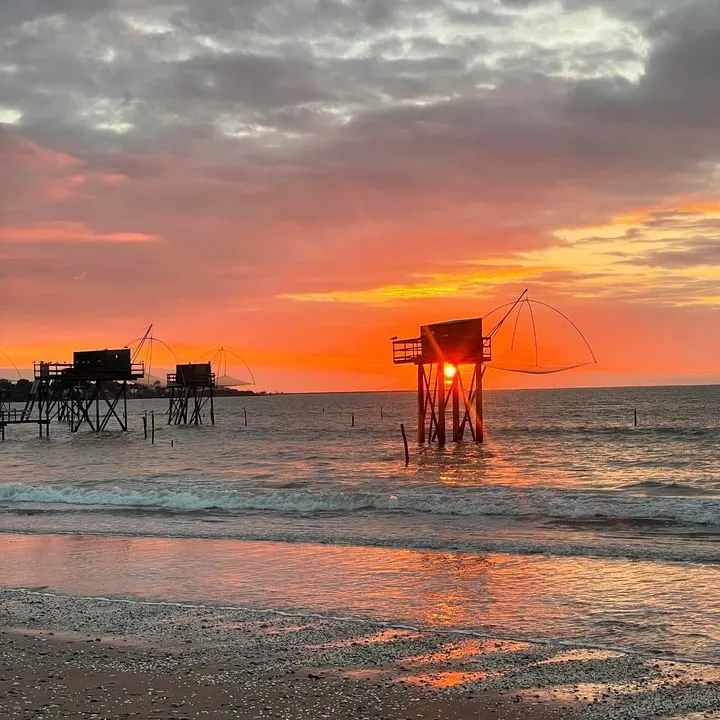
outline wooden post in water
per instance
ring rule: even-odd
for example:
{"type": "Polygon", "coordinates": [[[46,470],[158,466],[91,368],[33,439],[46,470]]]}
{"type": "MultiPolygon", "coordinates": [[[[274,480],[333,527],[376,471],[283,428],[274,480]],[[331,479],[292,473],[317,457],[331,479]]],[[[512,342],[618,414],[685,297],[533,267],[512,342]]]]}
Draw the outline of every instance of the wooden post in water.
{"type": "Polygon", "coordinates": [[[634,422],[634,427],[637,427],[638,425],[638,418],[637,409],[635,409],[633,410],[634,422]]]}
{"type": "Polygon", "coordinates": [[[145,413],[142,419],[143,421],[144,439],[147,439],[148,435],[147,428],[147,411],[145,411],[145,413]]]}
{"type": "Polygon", "coordinates": [[[355,425],[355,417],[353,412],[351,415],[351,427],[354,427],[355,425]]]}
{"type": "Polygon", "coordinates": [[[400,428],[404,446],[405,464],[407,467],[409,464],[409,454],[408,443],[405,428],[403,423],[401,423],[400,428]]]}
{"type": "Polygon", "coordinates": [[[154,411],[155,410],[151,411],[151,443],[154,444],[155,440],[155,426],[154,411]]]}
{"type": "Polygon", "coordinates": [[[248,423],[247,415],[247,411],[245,407],[244,410],[244,426],[247,427],[248,423]]]}
{"type": "Polygon", "coordinates": [[[383,413],[383,409],[381,406],[380,411],[380,418],[383,419],[384,417],[383,413]]]}

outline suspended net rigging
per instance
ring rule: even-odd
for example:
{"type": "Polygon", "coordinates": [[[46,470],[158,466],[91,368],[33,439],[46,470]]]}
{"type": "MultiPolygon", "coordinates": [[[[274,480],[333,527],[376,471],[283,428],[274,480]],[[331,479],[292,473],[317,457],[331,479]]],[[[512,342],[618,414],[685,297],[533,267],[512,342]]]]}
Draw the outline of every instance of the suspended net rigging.
{"type": "Polygon", "coordinates": [[[199,361],[210,362],[216,373],[216,387],[234,387],[251,385],[255,385],[256,381],[251,369],[242,357],[232,350],[221,345],[221,347],[210,351],[203,356],[199,361]],[[246,371],[250,379],[242,378],[238,375],[244,375],[246,371]],[[230,360],[230,370],[228,370],[228,360],[230,360]],[[241,369],[238,363],[243,367],[241,369]]]}
{"type": "Polygon", "coordinates": [[[163,348],[171,354],[176,364],[178,363],[177,356],[170,346],[166,343],[152,334],[153,325],[151,324],[147,329],[144,335],[131,341],[127,346],[131,349],[132,362],[144,362],[144,375],[139,384],[148,387],[162,385],[166,385],[166,379],[164,375],[157,375],[153,374],[153,362],[156,355],[156,346],[163,348]]]}
{"type": "Polygon", "coordinates": [[[1,350],[0,351],[0,355],[8,361],[14,370],[18,378],[18,379],[22,379],[22,375],[19,369],[15,364],[12,359],[8,354],[1,350]]]}
{"type": "Polygon", "coordinates": [[[577,325],[565,314],[550,304],[530,298],[526,288],[515,301],[500,306],[483,316],[484,323],[494,320],[495,324],[488,334],[492,338],[493,360],[486,365],[490,368],[510,372],[530,374],[552,374],[598,363],[587,339],[577,325]],[[544,340],[549,335],[551,342],[544,340]]]}

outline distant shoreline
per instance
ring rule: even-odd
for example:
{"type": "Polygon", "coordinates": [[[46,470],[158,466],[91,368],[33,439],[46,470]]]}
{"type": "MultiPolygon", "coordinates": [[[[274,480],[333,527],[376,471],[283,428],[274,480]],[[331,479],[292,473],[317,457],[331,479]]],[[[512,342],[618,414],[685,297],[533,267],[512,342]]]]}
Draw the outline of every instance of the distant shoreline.
{"type": "MultiPolygon", "coordinates": [[[[167,399],[170,395],[168,388],[164,387],[158,390],[150,389],[138,389],[132,386],[128,386],[128,400],[137,399],[167,399]]],[[[222,397],[240,397],[259,396],[280,395],[285,393],[247,390],[236,390],[232,388],[216,388],[212,391],[215,398],[222,397]]]]}
{"type": "MultiPolygon", "coordinates": [[[[33,385],[32,381],[21,379],[15,382],[10,382],[6,380],[0,380],[0,402],[24,403],[29,400],[33,385]]],[[[128,400],[137,399],[168,399],[170,395],[169,388],[162,386],[143,386],[138,384],[128,383],[127,394],[128,400]]],[[[229,387],[214,387],[213,392],[214,397],[241,397],[279,395],[284,393],[276,392],[245,390],[241,390],[229,387]]],[[[111,381],[109,385],[115,385],[111,381]]]]}

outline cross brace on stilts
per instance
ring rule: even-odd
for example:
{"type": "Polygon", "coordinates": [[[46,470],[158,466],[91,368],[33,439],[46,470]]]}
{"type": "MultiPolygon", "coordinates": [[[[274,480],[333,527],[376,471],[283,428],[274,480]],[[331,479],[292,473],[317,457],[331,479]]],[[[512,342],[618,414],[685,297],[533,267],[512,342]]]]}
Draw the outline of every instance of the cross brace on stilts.
{"type": "Polygon", "coordinates": [[[482,394],[482,380],[485,370],[483,362],[474,365],[468,389],[463,378],[462,368],[440,363],[418,364],[418,444],[432,443],[446,444],[447,436],[447,414],[450,407],[452,420],[451,429],[453,442],[460,442],[464,440],[466,428],[468,428],[473,442],[482,443],[484,439],[482,394]],[[453,368],[450,379],[446,373],[447,368],[453,368]]]}
{"type": "Polygon", "coordinates": [[[420,337],[404,340],[393,339],[393,363],[398,364],[414,363],[417,367],[418,444],[435,443],[443,447],[447,440],[447,414],[450,407],[452,438],[455,442],[462,442],[467,426],[474,442],[482,443],[484,439],[483,400],[482,386],[486,364],[491,358],[491,338],[482,334],[482,318],[422,326],[420,337]],[[467,389],[463,377],[463,369],[471,365],[473,369],[467,389]]]}
{"type": "Polygon", "coordinates": [[[72,432],[77,432],[83,423],[87,423],[92,431],[97,432],[104,431],[114,417],[122,431],[127,431],[128,426],[127,417],[127,383],[123,381],[108,387],[102,382],[83,383],[72,387],[69,394],[68,421],[72,432]]]}
{"type": "Polygon", "coordinates": [[[203,409],[209,404],[210,424],[215,425],[214,402],[214,390],[216,382],[216,375],[212,371],[211,363],[194,363],[190,364],[177,364],[175,373],[167,374],[167,385],[169,392],[168,424],[203,424],[203,409]]]}

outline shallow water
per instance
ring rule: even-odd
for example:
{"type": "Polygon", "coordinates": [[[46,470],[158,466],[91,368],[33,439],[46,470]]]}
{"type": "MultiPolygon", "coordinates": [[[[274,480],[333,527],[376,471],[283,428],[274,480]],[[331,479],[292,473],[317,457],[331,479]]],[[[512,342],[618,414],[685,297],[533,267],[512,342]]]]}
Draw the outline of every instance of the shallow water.
{"type": "Polygon", "coordinates": [[[720,568],[713,566],[498,554],[479,555],[453,552],[227,540],[151,538],[103,538],[6,535],[0,565],[5,586],[46,589],[56,593],[92,596],[145,598],[238,607],[265,608],[402,623],[424,628],[466,630],[504,639],[556,641],[637,651],[645,654],[711,661],[720,660],[720,568]]]}

